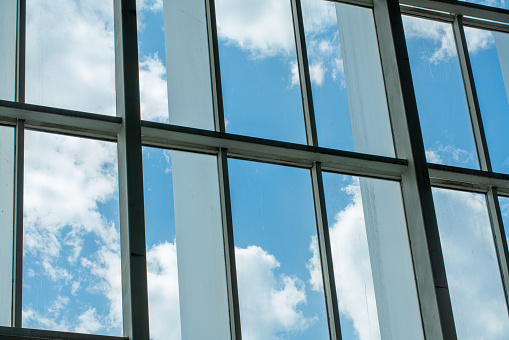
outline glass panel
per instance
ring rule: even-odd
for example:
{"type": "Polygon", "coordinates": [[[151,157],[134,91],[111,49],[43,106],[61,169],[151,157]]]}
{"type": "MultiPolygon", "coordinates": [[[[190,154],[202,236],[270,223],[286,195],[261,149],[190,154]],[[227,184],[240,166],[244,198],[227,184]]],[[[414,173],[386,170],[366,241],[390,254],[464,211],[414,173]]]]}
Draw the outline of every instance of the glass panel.
{"type": "Polygon", "coordinates": [[[227,132],[304,144],[306,140],[298,74],[290,2],[283,0],[259,1],[255,2],[248,0],[215,0],[216,10],[223,97],[227,132]]]}
{"type": "Polygon", "coordinates": [[[509,173],[509,140],[507,136],[505,127],[509,125],[509,106],[507,92],[509,88],[509,65],[506,59],[509,58],[502,53],[509,48],[509,35],[470,28],[466,28],[465,31],[474,78],[484,127],[493,171],[509,173]],[[504,73],[503,68],[508,70],[504,73]]]}
{"type": "Polygon", "coordinates": [[[320,146],[350,151],[354,151],[353,139],[350,120],[347,92],[343,67],[343,60],[341,54],[340,40],[335,5],[332,3],[314,0],[302,0],[302,8],[309,65],[318,137],[320,146]]]}
{"type": "Polygon", "coordinates": [[[28,103],[109,115],[115,115],[115,76],[114,53],[113,12],[113,1],[87,1],[83,0],[69,1],[27,0],[26,55],[26,102],[28,103]]]}
{"type": "Polygon", "coordinates": [[[451,25],[444,23],[411,17],[404,17],[403,20],[413,80],[426,154],[428,162],[478,169],[479,168],[466,99],[451,25]]]}
{"type": "MultiPolygon", "coordinates": [[[[329,231],[334,269],[334,273],[340,314],[343,339],[380,339],[380,334],[375,296],[363,208],[359,179],[336,174],[324,173],[323,178],[327,211],[329,224],[329,231]]],[[[315,243],[314,253],[315,265],[313,288],[319,288],[321,284],[321,273],[319,269],[320,264],[318,255],[317,243],[315,243]]]]}
{"type": "Polygon", "coordinates": [[[497,259],[485,197],[479,194],[470,193],[434,188],[433,192],[441,242],[456,328],[459,339],[507,339],[509,335],[509,319],[497,259]]]}
{"type": "Polygon", "coordinates": [[[164,23],[162,1],[149,0],[137,0],[138,38],[139,59],[140,65],[140,86],[141,118],[147,120],[168,123],[168,110],[166,70],[165,38],[164,33],[164,23]]]}
{"type": "Polygon", "coordinates": [[[229,166],[237,273],[242,333],[243,339],[329,339],[323,292],[313,287],[322,279],[316,277],[316,228],[309,171],[300,169],[230,159],[229,166]]]}
{"type": "Polygon", "coordinates": [[[24,225],[23,245],[24,249],[23,270],[23,327],[110,335],[122,335],[121,280],[117,158],[116,145],[112,143],[27,131],[25,144],[24,225]]]}
{"type": "MultiPolygon", "coordinates": [[[[169,121],[173,124],[209,130],[215,130],[212,101],[211,80],[205,6],[205,2],[201,0],[174,0],[172,1],[164,1],[164,21],[167,75],[170,75],[170,80],[167,84],[168,93],[169,121]]],[[[159,1],[149,1],[157,9],[159,1]]]]}
{"type": "Polygon", "coordinates": [[[14,197],[14,187],[15,135],[13,127],[0,126],[0,274],[0,326],[11,326],[12,286],[13,257],[14,197]]]}
{"type": "Polygon", "coordinates": [[[177,259],[173,202],[173,188],[170,151],[152,148],[143,148],[143,154],[144,191],[147,252],[148,287],[149,305],[150,329],[151,339],[158,340],[166,339],[173,340],[181,340],[178,282],[177,259]]]}
{"type": "Polygon", "coordinates": [[[230,339],[230,331],[226,276],[224,245],[218,174],[218,161],[217,156],[177,151],[171,151],[171,167],[173,183],[176,240],[178,245],[177,252],[181,325],[182,339],[209,339],[213,333],[215,339],[230,339]]]}
{"type": "Polygon", "coordinates": [[[15,95],[16,63],[16,33],[17,11],[17,0],[4,0],[0,2],[0,60],[2,61],[0,64],[0,79],[3,79],[0,83],[0,100],[4,100],[15,101],[15,95]]]}
{"type": "Polygon", "coordinates": [[[506,0],[464,0],[465,2],[469,2],[483,5],[501,8],[505,9],[509,9],[509,2],[506,0]]]}
{"type": "Polygon", "coordinates": [[[394,157],[392,136],[387,107],[386,96],[380,61],[373,15],[371,9],[314,0],[304,0],[302,4],[307,47],[309,59],[313,96],[319,142],[321,146],[394,157]]]}

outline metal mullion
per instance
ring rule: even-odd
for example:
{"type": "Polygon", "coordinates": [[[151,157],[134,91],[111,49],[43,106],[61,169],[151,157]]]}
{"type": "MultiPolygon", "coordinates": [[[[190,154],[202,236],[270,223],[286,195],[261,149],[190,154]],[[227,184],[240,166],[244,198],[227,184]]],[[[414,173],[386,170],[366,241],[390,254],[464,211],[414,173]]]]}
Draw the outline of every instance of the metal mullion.
{"type": "Polygon", "coordinates": [[[484,129],[477,94],[469,56],[465,34],[461,15],[457,15],[453,23],[453,30],[462,77],[469,110],[471,124],[479,162],[481,170],[488,171],[492,171],[484,129]]]}
{"type": "Polygon", "coordinates": [[[13,256],[13,275],[12,314],[12,327],[22,328],[22,295],[23,273],[23,213],[24,173],[24,124],[23,120],[18,120],[16,125],[15,134],[15,167],[14,190],[14,211],[13,256]]]}
{"type": "Polygon", "coordinates": [[[453,0],[402,0],[400,4],[429,9],[458,15],[462,15],[481,19],[495,21],[509,24],[509,10],[472,3],[453,0]]]}
{"type": "Polygon", "coordinates": [[[144,210],[144,203],[141,132],[138,45],[137,32],[136,0],[114,0],[116,98],[117,116],[122,118],[121,128],[118,134],[118,156],[119,190],[122,284],[123,334],[130,339],[149,340],[148,299],[146,253],[144,210]]]}
{"type": "Polygon", "coordinates": [[[323,284],[330,339],[337,340],[342,339],[339,314],[337,295],[334,275],[332,255],[330,240],[323,182],[321,164],[317,162],[313,166],[311,170],[311,175],[313,195],[314,200],[317,235],[320,257],[323,284]]]}
{"type": "Polygon", "coordinates": [[[227,283],[231,338],[233,340],[242,340],[240,317],[240,311],[237,280],[235,254],[234,239],[230,192],[227,150],[222,148],[217,155],[218,161],[219,182],[223,231],[227,283]]]}
{"type": "Polygon", "coordinates": [[[305,32],[301,4],[301,0],[291,0],[291,5],[295,39],[298,69],[302,99],[304,117],[307,142],[308,145],[318,146],[318,141],[313,102],[312,95],[312,91],[307,52],[305,37],[305,32]]]}
{"type": "MultiPolygon", "coordinates": [[[[14,205],[13,260],[13,268],[12,275],[13,279],[12,290],[12,313],[11,326],[18,328],[22,328],[22,303],[23,271],[23,213],[24,191],[24,137],[25,131],[23,119],[17,119],[15,130],[15,162],[14,169],[15,173],[14,184],[14,205]]],[[[25,103],[25,98],[26,40],[26,0],[17,0],[17,7],[16,48],[16,65],[15,98],[16,102],[21,103],[25,103]]]]}
{"type": "Polygon", "coordinates": [[[205,5],[207,25],[207,29],[209,48],[209,55],[211,75],[211,86],[213,102],[215,129],[219,132],[225,132],[225,125],[224,110],[222,94],[221,75],[219,57],[219,53],[215,7],[215,0],[205,0],[205,5]]]}
{"type": "MultiPolygon", "coordinates": [[[[225,264],[227,287],[230,329],[231,340],[241,340],[242,338],[240,315],[236,266],[232,216],[228,166],[228,153],[226,148],[220,148],[217,155],[222,225],[223,225],[223,241],[225,260],[225,264]]],[[[211,80],[211,86],[213,102],[215,131],[221,133],[225,133],[225,124],[221,77],[219,54],[215,5],[215,0],[205,0],[205,4],[207,27],[211,80]]]]}
{"type": "MultiPolygon", "coordinates": [[[[329,234],[321,167],[320,162],[314,162],[311,171],[311,176],[315,209],[316,226],[322,272],[322,277],[324,289],[324,294],[328,323],[330,340],[342,340],[338,306],[329,234]]],[[[301,0],[290,0],[291,4],[297,59],[298,68],[306,133],[307,144],[311,146],[318,146],[318,141],[316,123],[312,94],[312,90],[304,27],[301,0]]]]}
{"type": "Polygon", "coordinates": [[[406,172],[402,174],[401,187],[416,283],[424,335],[426,339],[457,339],[445,268],[426,160],[415,95],[399,3],[394,0],[374,0],[374,16],[383,72],[395,147],[397,156],[408,159],[409,164],[406,172]]]}

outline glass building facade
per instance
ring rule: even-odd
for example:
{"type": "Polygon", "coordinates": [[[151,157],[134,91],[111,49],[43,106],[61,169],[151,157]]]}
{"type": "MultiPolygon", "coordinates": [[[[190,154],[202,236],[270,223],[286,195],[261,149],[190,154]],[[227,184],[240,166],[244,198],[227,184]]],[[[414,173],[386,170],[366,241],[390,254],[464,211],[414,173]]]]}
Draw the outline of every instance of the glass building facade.
{"type": "Polygon", "coordinates": [[[509,221],[509,6],[505,0],[478,3],[446,0],[255,0],[6,0],[0,4],[0,337],[11,339],[271,339],[509,339],[509,257],[505,227],[509,221]]]}

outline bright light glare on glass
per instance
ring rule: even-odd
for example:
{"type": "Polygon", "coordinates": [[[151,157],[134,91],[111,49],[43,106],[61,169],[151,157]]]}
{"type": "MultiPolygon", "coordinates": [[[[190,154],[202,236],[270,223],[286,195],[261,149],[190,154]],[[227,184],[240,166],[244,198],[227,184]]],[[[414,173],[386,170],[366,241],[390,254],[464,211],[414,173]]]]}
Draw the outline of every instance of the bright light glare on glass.
{"type": "Polygon", "coordinates": [[[110,335],[122,335],[121,283],[117,156],[116,144],[30,131],[26,131],[25,156],[23,263],[23,327],[30,328],[110,335]]]}
{"type": "Polygon", "coordinates": [[[321,280],[319,259],[316,246],[316,228],[312,197],[310,172],[306,170],[238,160],[229,160],[229,166],[236,262],[242,335],[247,339],[329,339],[323,292],[319,285],[321,280]]]}
{"type": "Polygon", "coordinates": [[[223,100],[227,132],[244,135],[306,144],[302,103],[297,70],[295,44],[291,13],[290,2],[285,0],[274,0],[261,4],[248,0],[215,0],[216,11],[223,100]]]}
{"type": "Polygon", "coordinates": [[[444,259],[456,328],[459,339],[507,339],[509,335],[509,319],[494,243],[486,202],[484,195],[434,188],[433,193],[441,243],[444,259]]]}
{"type": "Polygon", "coordinates": [[[445,23],[405,16],[403,20],[413,81],[426,153],[428,162],[478,169],[479,168],[462,78],[451,25],[445,23]]]}
{"type": "Polygon", "coordinates": [[[113,1],[69,1],[27,0],[26,35],[26,103],[111,115],[115,115],[115,80],[113,14],[113,1]]]}
{"type": "MultiPolygon", "coordinates": [[[[359,179],[353,177],[327,173],[323,173],[323,179],[326,204],[329,226],[329,231],[340,317],[343,339],[380,339],[380,334],[369,253],[359,179]]],[[[319,283],[322,275],[317,272],[315,278],[319,283]]]]}

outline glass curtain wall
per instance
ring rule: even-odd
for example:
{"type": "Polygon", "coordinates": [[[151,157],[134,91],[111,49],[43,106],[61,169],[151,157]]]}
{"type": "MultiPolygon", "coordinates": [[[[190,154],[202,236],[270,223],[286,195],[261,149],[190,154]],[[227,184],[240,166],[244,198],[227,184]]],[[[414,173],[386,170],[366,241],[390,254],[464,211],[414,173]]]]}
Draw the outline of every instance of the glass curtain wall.
{"type": "Polygon", "coordinates": [[[362,339],[505,339],[508,335],[509,266],[506,231],[509,184],[506,137],[503,128],[508,116],[509,14],[503,2],[486,5],[444,1],[357,1],[285,0],[256,2],[225,0],[129,0],[87,1],[9,0],[0,2],[0,187],[0,336],[45,338],[122,339],[362,339]]]}

